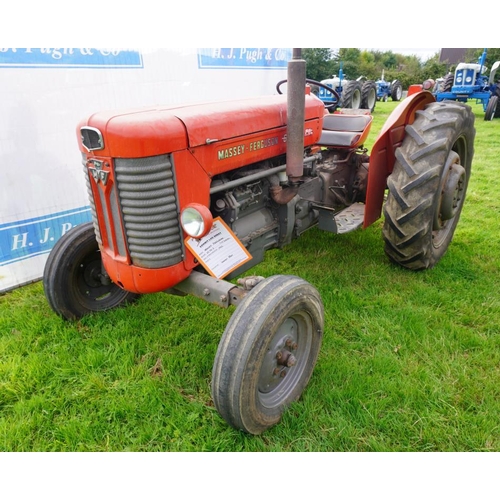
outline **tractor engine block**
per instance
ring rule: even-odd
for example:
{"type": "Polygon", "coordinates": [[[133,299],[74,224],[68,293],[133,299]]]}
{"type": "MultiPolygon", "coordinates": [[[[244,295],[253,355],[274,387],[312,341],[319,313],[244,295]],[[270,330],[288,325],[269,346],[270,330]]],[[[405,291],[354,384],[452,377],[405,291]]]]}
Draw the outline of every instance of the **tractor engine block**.
{"type": "MultiPolygon", "coordinates": [[[[347,154],[337,151],[324,151],[305,158],[304,173],[297,194],[288,203],[279,203],[273,199],[272,188],[286,183],[284,158],[279,158],[246,167],[215,177],[212,183],[212,187],[216,194],[212,195],[210,208],[215,217],[220,216],[254,257],[248,264],[248,269],[263,260],[265,252],[269,249],[286,245],[317,223],[319,214],[318,209],[322,207],[339,210],[355,202],[363,202],[365,198],[368,169],[368,155],[357,152],[347,154]],[[223,190],[224,185],[232,186],[223,190]]],[[[238,274],[245,270],[246,266],[238,269],[238,274]]]]}

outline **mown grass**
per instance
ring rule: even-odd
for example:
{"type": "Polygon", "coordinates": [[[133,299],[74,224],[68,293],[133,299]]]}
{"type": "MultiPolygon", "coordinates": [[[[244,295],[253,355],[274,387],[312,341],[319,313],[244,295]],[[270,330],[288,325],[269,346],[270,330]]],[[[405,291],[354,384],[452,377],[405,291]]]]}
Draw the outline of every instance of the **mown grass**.
{"type": "MultiPolygon", "coordinates": [[[[500,451],[500,337],[499,332],[500,303],[498,285],[500,279],[499,232],[500,189],[496,180],[499,176],[500,120],[485,123],[482,108],[473,104],[477,129],[472,177],[462,217],[449,251],[433,270],[415,273],[390,265],[383,251],[380,220],[366,230],[338,236],[313,229],[284,249],[269,251],[264,262],[247,274],[296,274],[318,287],[326,308],[325,338],[313,376],[301,399],[286,412],[281,423],[258,437],[248,436],[227,426],[212,405],[210,394],[211,369],[219,340],[231,313],[191,297],[180,298],[164,294],[147,295],[127,308],[91,316],[70,324],[52,313],[39,282],[0,296],[0,451],[500,451]]],[[[370,146],[395,103],[376,103],[370,146]]]]}

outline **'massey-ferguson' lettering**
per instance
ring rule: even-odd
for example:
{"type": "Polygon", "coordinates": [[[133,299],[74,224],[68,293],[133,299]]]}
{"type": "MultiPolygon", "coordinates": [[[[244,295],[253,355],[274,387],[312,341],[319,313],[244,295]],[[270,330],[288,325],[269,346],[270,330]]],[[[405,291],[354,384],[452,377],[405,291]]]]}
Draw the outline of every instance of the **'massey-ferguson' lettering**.
{"type": "Polygon", "coordinates": [[[263,139],[254,141],[236,146],[224,149],[222,149],[217,152],[218,160],[222,160],[235,157],[243,154],[246,152],[252,152],[269,147],[277,145],[279,141],[277,137],[273,137],[271,138],[263,139]]]}
{"type": "Polygon", "coordinates": [[[270,138],[257,141],[251,142],[249,146],[250,151],[254,151],[268,147],[273,146],[278,144],[278,138],[276,137],[272,137],[274,138],[270,138]]]}
{"type": "Polygon", "coordinates": [[[240,146],[236,146],[218,151],[218,159],[221,160],[225,159],[230,158],[244,154],[245,150],[245,145],[238,145],[240,146]]]}

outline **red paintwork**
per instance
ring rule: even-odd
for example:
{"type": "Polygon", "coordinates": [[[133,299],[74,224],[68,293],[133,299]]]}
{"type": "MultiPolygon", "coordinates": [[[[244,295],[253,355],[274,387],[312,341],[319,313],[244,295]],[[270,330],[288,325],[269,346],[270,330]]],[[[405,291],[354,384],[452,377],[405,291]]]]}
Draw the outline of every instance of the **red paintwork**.
{"type": "Polygon", "coordinates": [[[414,84],[409,86],[408,92],[407,96],[410,97],[410,96],[422,91],[424,88],[422,84],[414,84]]]}
{"type": "Polygon", "coordinates": [[[428,104],[436,100],[430,92],[422,91],[404,99],[393,111],[384,125],[372,149],[370,156],[366,201],[364,222],[363,227],[367,227],[380,218],[387,181],[387,177],[393,170],[395,159],[395,151],[401,144],[405,136],[405,127],[414,121],[416,111],[422,109],[428,104]]]}
{"type": "Polygon", "coordinates": [[[163,291],[176,285],[188,277],[193,267],[189,268],[183,262],[166,268],[154,269],[146,269],[131,265],[127,265],[110,254],[108,249],[101,250],[101,254],[104,266],[112,281],[128,291],[142,294],[163,291]]]}
{"type": "MultiPolygon", "coordinates": [[[[107,241],[107,231],[100,230],[103,244],[100,249],[104,265],[111,279],[120,286],[134,293],[151,293],[161,291],[171,287],[188,277],[192,269],[197,266],[195,258],[187,248],[184,261],[177,265],[161,269],[145,269],[133,265],[128,255],[125,257],[117,253],[116,232],[112,231],[113,241],[107,241]]],[[[178,188],[177,193],[179,204],[182,208],[191,203],[199,203],[205,206],[209,206],[209,199],[210,179],[188,150],[184,150],[172,155],[174,166],[182,164],[182,171],[185,176],[185,182],[177,182],[178,188]],[[196,182],[190,181],[196,178],[196,182]]],[[[90,183],[93,192],[97,215],[100,229],[106,227],[106,220],[113,221],[118,224],[122,233],[122,240],[125,241],[125,231],[121,220],[114,219],[110,209],[112,204],[108,201],[111,196],[116,196],[114,170],[110,166],[113,162],[112,158],[92,157],[104,162],[104,170],[108,172],[109,177],[105,186],[101,183],[99,185],[106,201],[104,207],[101,201],[97,185],[92,179],[90,183]]]]}
{"type": "Polygon", "coordinates": [[[129,111],[118,114],[108,112],[96,113],[80,123],[77,128],[77,134],[81,152],[87,153],[80,140],[80,128],[85,125],[99,129],[104,137],[104,149],[98,151],[99,155],[103,156],[123,158],[135,158],[158,155],[186,149],[188,145],[185,128],[182,123],[172,114],[160,109],[150,109],[146,110],[129,111]]]}
{"type": "MultiPolygon", "coordinates": [[[[191,203],[198,203],[209,207],[211,177],[255,162],[286,153],[287,96],[278,95],[229,102],[133,110],[118,113],[104,112],[95,114],[79,124],[77,131],[80,149],[89,159],[96,158],[108,163],[103,169],[110,173],[104,192],[105,200],[115,195],[113,189],[115,181],[111,166],[114,158],[138,158],[171,153],[176,178],[179,209],[191,203]],[[104,139],[104,149],[95,152],[100,156],[87,152],[81,143],[80,129],[83,125],[100,129],[104,139]]],[[[191,271],[197,264],[195,258],[187,248],[184,261],[177,265],[161,269],[144,269],[132,265],[130,258],[116,254],[116,238],[113,232],[113,242],[107,241],[106,220],[113,220],[109,202],[102,206],[95,182],[91,180],[98,220],[103,240],[101,251],[104,265],[111,279],[124,288],[135,293],[152,293],[170,288],[189,276],[191,271]]],[[[321,133],[324,110],[324,104],[314,96],[306,95],[304,146],[310,146],[317,142],[321,133]]],[[[121,221],[115,221],[120,231],[125,232],[121,221]]]]}
{"type": "MultiPolygon", "coordinates": [[[[112,166],[113,158],[137,158],[171,153],[176,180],[179,209],[191,203],[209,206],[211,177],[265,159],[286,154],[287,98],[280,95],[222,103],[128,111],[123,113],[97,113],[78,125],[78,135],[81,126],[86,125],[99,129],[103,135],[105,149],[96,152],[99,156],[87,152],[80,142],[80,148],[89,158],[101,159],[109,176],[103,195],[106,200],[117,194],[113,189],[115,182],[112,166]]],[[[174,286],[188,276],[197,263],[187,248],[184,261],[174,266],[161,269],[144,269],[132,265],[129,256],[120,256],[113,250],[117,248],[115,233],[112,241],[107,241],[106,220],[113,220],[109,201],[102,205],[95,182],[91,181],[103,243],[101,250],[104,265],[112,280],[126,289],[138,293],[157,292],[174,286]]],[[[420,92],[401,102],[384,126],[372,150],[370,161],[364,227],[368,226],[380,217],[387,176],[392,172],[395,148],[401,144],[405,134],[405,126],[414,120],[415,112],[435,99],[429,92],[420,92]]],[[[313,95],[306,95],[304,146],[311,146],[317,143],[321,135],[324,113],[324,104],[313,95]]],[[[125,232],[121,221],[114,221],[114,230],[125,232]]],[[[370,130],[369,125],[363,133],[362,142],[370,130]]]]}
{"type": "MultiPolygon", "coordinates": [[[[201,104],[179,107],[163,107],[114,113],[108,112],[97,113],[78,124],[77,133],[81,152],[87,153],[80,140],[80,128],[85,125],[99,129],[103,135],[105,148],[99,151],[100,156],[127,158],[136,158],[164,154],[189,148],[201,158],[205,169],[215,174],[250,164],[256,157],[261,159],[270,157],[268,149],[265,155],[259,155],[250,149],[250,143],[268,138],[272,134],[265,131],[272,131],[279,135],[279,150],[285,153],[287,109],[287,96],[277,95],[228,102],[201,104]],[[220,149],[240,144],[249,144],[244,154],[238,155],[245,161],[227,161],[220,163],[217,154],[220,149]]],[[[312,129],[305,139],[305,145],[312,145],[319,139],[324,111],[324,104],[314,96],[306,96],[305,118],[306,122],[305,129],[312,129]]]]}

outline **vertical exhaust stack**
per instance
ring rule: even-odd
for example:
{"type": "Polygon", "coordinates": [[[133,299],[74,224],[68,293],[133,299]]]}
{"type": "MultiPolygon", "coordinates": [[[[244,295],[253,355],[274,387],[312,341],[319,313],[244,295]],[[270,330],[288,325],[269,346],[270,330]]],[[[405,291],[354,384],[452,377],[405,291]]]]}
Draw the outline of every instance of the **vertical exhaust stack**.
{"type": "Polygon", "coordinates": [[[297,185],[303,174],[304,134],[305,104],[306,62],[302,58],[302,49],[293,48],[293,53],[292,60],[288,62],[287,113],[287,138],[286,171],[290,185],[297,185]]]}

